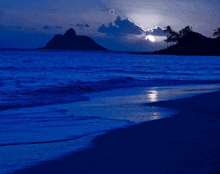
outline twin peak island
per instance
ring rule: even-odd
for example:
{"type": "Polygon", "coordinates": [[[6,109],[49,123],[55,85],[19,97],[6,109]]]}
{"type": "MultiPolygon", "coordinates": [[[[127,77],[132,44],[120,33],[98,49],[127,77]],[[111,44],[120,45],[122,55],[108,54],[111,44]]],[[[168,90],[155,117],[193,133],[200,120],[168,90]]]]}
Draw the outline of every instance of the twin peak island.
{"type": "Polygon", "coordinates": [[[66,50],[98,50],[102,51],[107,50],[107,49],[103,47],[98,44],[93,40],[89,37],[85,36],[77,36],[75,31],[71,28],[69,30],[68,29],[64,35],[59,34],[54,36],[46,45],[45,47],[39,49],[49,49],[66,50]]]}

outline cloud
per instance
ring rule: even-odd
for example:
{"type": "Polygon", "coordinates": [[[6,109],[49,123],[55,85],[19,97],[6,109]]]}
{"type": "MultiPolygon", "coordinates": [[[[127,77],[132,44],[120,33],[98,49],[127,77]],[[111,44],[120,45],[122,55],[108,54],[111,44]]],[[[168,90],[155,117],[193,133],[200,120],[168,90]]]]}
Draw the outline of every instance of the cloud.
{"type": "Polygon", "coordinates": [[[164,32],[162,27],[158,26],[153,28],[152,28],[146,31],[146,35],[162,36],[166,36],[165,32],[164,32]]]}
{"type": "Polygon", "coordinates": [[[52,29],[52,27],[46,26],[44,26],[43,29],[46,30],[52,29]]]}
{"type": "Polygon", "coordinates": [[[45,30],[58,29],[62,29],[64,27],[58,26],[43,26],[45,27],[41,27],[45,30]]]}
{"type": "Polygon", "coordinates": [[[29,28],[31,29],[27,28],[31,31],[36,31],[38,29],[34,28],[29,28]]]}
{"type": "Polygon", "coordinates": [[[8,26],[9,29],[17,30],[21,30],[23,28],[20,26],[8,26]]]}
{"type": "Polygon", "coordinates": [[[76,24],[77,27],[80,27],[80,29],[89,28],[90,26],[84,22],[83,24],[81,23],[76,24]]]}
{"type": "Polygon", "coordinates": [[[64,27],[58,26],[53,27],[57,29],[62,29],[64,27]]]}
{"type": "Polygon", "coordinates": [[[28,32],[37,31],[37,28],[26,27],[18,26],[14,26],[8,25],[10,26],[4,25],[0,25],[0,29],[4,30],[4,31],[19,32],[28,32]]]}
{"type": "Polygon", "coordinates": [[[2,29],[14,31],[21,31],[25,29],[24,27],[18,26],[4,25],[0,25],[1,30],[2,29]]]}
{"type": "Polygon", "coordinates": [[[110,22],[107,27],[103,24],[100,28],[99,26],[98,32],[103,33],[105,33],[115,35],[128,35],[126,34],[140,35],[144,33],[144,31],[141,27],[137,25],[133,22],[127,18],[123,19],[119,16],[117,16],[115,21],[113,22],[115,23],[110,22]]]}
{"type": "Polygon", "coordinates": [[[4,9],[11,9],[13,7],[10,5],[6,5],[5,4],[4,9]]]}

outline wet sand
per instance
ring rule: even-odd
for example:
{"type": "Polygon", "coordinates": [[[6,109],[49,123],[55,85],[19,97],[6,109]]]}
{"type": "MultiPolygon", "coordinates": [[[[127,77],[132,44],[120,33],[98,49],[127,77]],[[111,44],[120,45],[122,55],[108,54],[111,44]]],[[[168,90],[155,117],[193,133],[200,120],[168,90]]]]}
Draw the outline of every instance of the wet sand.
{"type": "Polygon", "coordinates": [[[137,174],[191,174],[215,174],[220,173],[220,92],[214,92],[196,96],[189,98],[152,103],[148,105],[177,109],[179,113],[172,117],[162,119],[143,123],[126,128],[109,131],[107,134],[97,137],[93,142],[93,148],[71,154],[61,159],[47,162],[37,166],[15,172],[18,173],[49,173],[53,173],[96,174],[120,174],[124,173],[137,174]]]}

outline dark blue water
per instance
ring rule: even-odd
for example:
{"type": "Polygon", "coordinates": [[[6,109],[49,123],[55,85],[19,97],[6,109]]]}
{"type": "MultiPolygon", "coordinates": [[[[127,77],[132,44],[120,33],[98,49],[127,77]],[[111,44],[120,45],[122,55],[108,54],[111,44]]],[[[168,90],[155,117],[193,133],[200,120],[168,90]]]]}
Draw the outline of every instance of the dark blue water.
{"type": "Polygon", "coordinates": [[[0,131],[1,135],[0,142],[0,173],[8,173],[19,169],[24,168],[42,161],[53,159],[71,152],[85,148],[92,147],[91,141],[93,137],[111,129],[127,126],[145,121],[163,118],[174,112],[162,108],[150,107],[146,107],[143,103],[172,99],[189,95],[191,93],[197,93],[206,92],[217,88],[220,81],[220,57],[196,56],[171,56],[149,55],[140,55],[112,52],[60,51],[30,50],[0,50],[0,131]]]}
{"type": "Polygon", "coordinates": [[[0,109],[15,108],[20,107],[41,105],[57,103],[65,103],[73,101],[84,100],[88,99],[81,94],[89,92],[94,92],[124,87],[143,86],[164,86],[169,85],[192,84],[220,83],[220,57],[186,56],[171,56],[149,55],[144,56],[140,55],[123,54],[106,52],[56,51],[22,51],[2,50],[0,53],[0,94],[1,98],[0,109]]]}

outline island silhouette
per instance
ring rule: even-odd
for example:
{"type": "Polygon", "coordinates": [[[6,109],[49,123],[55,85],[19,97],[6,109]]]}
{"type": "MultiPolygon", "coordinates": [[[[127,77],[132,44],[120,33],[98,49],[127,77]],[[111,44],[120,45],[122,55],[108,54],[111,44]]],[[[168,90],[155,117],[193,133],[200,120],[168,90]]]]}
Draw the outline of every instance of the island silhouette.
{"type": "Polygon", "coordinates": [[[64,35],[59,34],[54,36],[46,45],[45,47],[39,49],[50,49],[67,50],[103,50],[101,51],[108,50],[98,44],[88,36],[77,36],[75,30],[71,28],[70,29],[66,31],[64,35]]]}
{"type": "Polygon", "coordinates": [[[220,54],[220,28],[217,28],[214,33],[213,36],[217,36],[217,38],[210,38],[206,37],[199,33],[193,31],[192,27],[187,26],[178,32],[172,30],[170,26],[167,26],[164,30],[165,33],[167,33],[167,39],[164,41],[168,44],[172,45],[164,49],[157,51],[155,51],[151,54],[171,55],[198,55],[215,56],[219,56],[220,54]],[[174,43],[174,45],[170,44],[174,43]]]}
{"type": "Polygon", "coordinates": [[[164,40],[167,44],[167,48],[160,50],[152,52],[132,52],[129,54],[137,54],[146,55],[146,54],[150,55],[154,54],[161,55],[189,55],[208,56],[220,56],[220,28],[217,28],[217,30],[214,30],[213,36],[218,38],[209,38],[199,33],[193,31],[192,27],[187,26],[179,31],[179,32],[172,30],[170,26],[168,26],[162,31],[167,34],[167,38],[164,40]]]}

